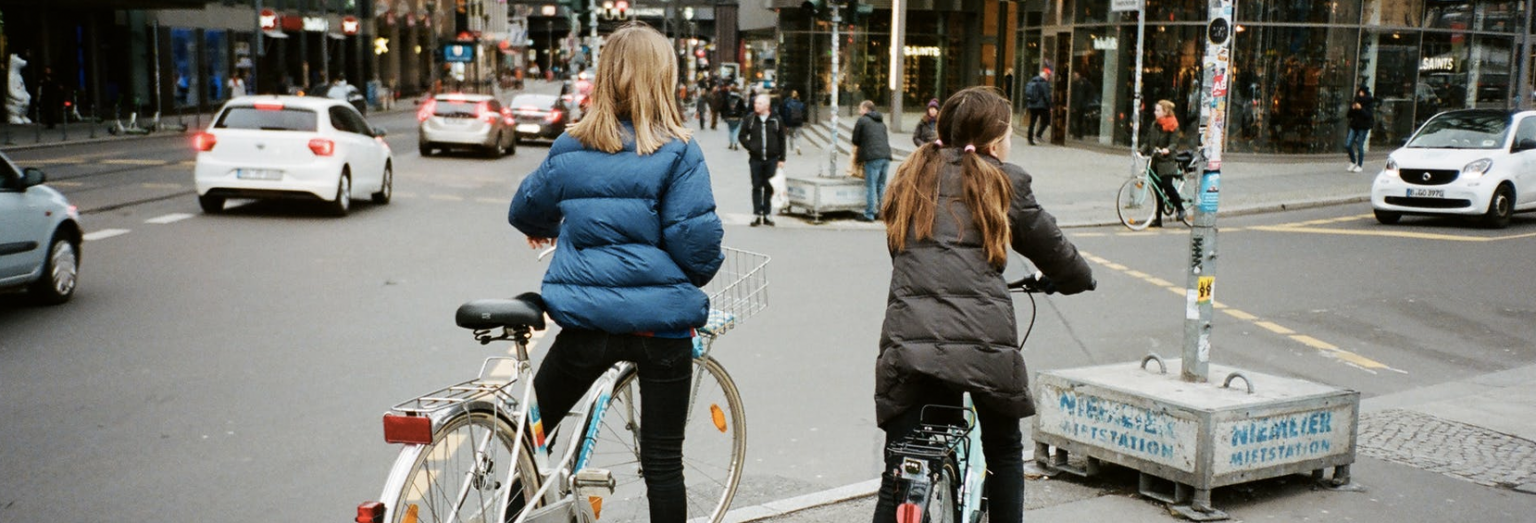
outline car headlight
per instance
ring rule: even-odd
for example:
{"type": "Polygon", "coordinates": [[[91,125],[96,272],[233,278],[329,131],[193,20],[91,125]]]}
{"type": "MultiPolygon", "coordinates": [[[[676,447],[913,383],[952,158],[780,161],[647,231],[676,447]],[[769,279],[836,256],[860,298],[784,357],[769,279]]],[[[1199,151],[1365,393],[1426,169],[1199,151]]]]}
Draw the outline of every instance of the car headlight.
{"type": "Polygon", "coordinates": [[[1480,177],[1492,168],[1492,159],[1485,158],[1471,162],[1462,168],[1461,177],[1465,179],[1475,179],[1480,177]]]}
{"type": "Polygon", "coordinates": [[[1394,171],[1394,172],[1398,170],[1398,166],[1397,162],[1393,159],[1389,158],[1385,165],[1385,171],[1394,171]]]}

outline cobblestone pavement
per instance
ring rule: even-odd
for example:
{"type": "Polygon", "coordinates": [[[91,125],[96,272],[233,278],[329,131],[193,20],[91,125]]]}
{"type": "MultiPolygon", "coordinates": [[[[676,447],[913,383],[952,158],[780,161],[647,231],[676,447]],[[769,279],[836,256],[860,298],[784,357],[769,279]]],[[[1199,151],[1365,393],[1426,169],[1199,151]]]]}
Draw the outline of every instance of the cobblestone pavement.
{"type": "Polygon", "coordinates": [[[1516,488],[1536,481],[1536,442],[1482,428],[1411,411],[1394,409],[1361,415],[1357,449],[1365,455],[1466,479],[1482,485],[1516,488]]]}

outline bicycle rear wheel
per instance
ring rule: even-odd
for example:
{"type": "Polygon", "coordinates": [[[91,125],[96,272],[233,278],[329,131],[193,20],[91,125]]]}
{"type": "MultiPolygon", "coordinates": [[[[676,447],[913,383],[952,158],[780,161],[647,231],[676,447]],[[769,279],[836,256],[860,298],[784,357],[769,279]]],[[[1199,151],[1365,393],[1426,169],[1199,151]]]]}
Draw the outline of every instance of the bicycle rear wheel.
{"type": "Polygon", "coordinates": [[[473,410],[460,414],[442,425],[429,445],[409,445],[401,452],[386,488],[384,503],[388,511],[386,521],[391,523],[414,522],[428,523],[449,522],[494,522],[499,515],[504,486],[512,490],[508,509],[509,520],[524,508],[532,505],[538,482],[531,451],[525,444],[514,460],[512,455],[514,430],[505,420],[488,410],[473,410]],[[511,486],[502,485],[508,477],[507,466],[516,467],[511,486]]]}
{"type": "MultiPolygon", "coordinates": [[[[746,447],[745,417],[739,392],[724,368],[713,358],[706,356],[694,360],[693,384],[683,447],[683,475],[687,486],[688,520],[722,521],[731,504],[740,480],[746,447]]],[[[641,417],[641,399],[638,375],[632,372],[618,382],[600,423],[596,440],[585,468],[609,469],[617,484],[615,492],[602,502],[602,520],[625,521],[645,521],[649,515],[644,472],[639,460],[641,417]]]]}
{"type": "Polygon", "coordinates": [[[1197,172],[1191,172],[1182,177],[1182,181],[1178,185],[1178,189],[1184,204],[1186,211],[1186,218],[1184,222],[1186,226],[1192,226],[1194,216],[1199,206],[1199,201],[1201,196],[1199,190],[1201,174],[1197,172]]]}
{"type": "Polygon", "coordinates": [[[1145,177],[1137,177],[1126,181],[1118,190],[1116,208],[1119,219],[1127,227],[1137,232],[1146,229],[1159,210],[1158,202],[1155,191],[1149,179],[1145,177]]]}

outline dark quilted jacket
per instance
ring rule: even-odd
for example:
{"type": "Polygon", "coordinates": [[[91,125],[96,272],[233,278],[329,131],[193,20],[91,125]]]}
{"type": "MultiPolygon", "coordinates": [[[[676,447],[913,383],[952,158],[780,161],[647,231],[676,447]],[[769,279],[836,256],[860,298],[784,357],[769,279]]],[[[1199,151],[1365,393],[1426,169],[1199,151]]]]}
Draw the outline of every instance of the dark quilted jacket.
{"type": "MultiPolygon", "coordinates": [[[[876,422],[883,425],[908,409],[921,406],[920,388],[909,385],[933,379],[954,389],[969,391],[976,402],[1021,418],[1034,414],[1025,362],[1019,351],[1013,302],[1000,270],[988,263],[969,209],[963,204],[959,148],[942,149],[945,161],[941,175],[941,201],[933,238],[919,242],[909,238],[906,250],[892,253],[893,270],[876,369],[876,422]]],[[[1025,256],[1064,293],[1071,294],[1088,290],[1094,286],[1091,270],[1072,244],[1065,239],[1053,218],[1038,205],[1031,191],[1031,177],[1016,165],[999,163],[1012,181],[1014,193],[1009,212],[1013,248],[1025,256]]]]}

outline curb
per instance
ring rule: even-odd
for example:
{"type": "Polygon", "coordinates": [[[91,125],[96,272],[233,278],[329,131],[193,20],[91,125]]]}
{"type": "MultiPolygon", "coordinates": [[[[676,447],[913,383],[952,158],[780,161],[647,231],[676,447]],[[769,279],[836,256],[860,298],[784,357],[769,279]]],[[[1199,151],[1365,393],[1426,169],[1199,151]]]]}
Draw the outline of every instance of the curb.
{"type": "Polygon", "coordinates": [[[14,145],[0,145],[0,150],[9,151],[16,151],[42,149],[73,145],[84,145],[126,141],[174,137],[185,137],[191,135],[191,127],[187,132],[164,132],[141,135],[121,136],[109,136],[97,138],[87,138],[75,140],[48,141],[33,143],[18,143],[14,145]]]}
{"type": "MultiPolygon", "coordinates": [[[[1363,195],[1285,202],[1267,203],[1229,210],[1219,211],[1218,218],[1227,218],[1263,214],[1275,212],[1323,207],[1370,201],[1370,195],[1363,195]]],[[[1121,221],[1117,220],[1104,220],[1062,223],[1057,226],[1061,228],[1084,228],[1119,225],[1121,221]]]]}

